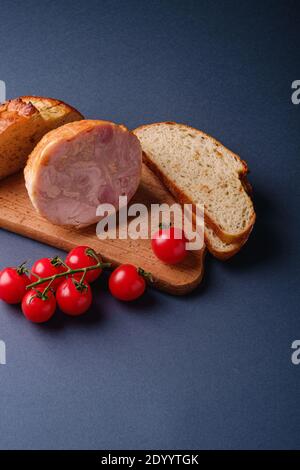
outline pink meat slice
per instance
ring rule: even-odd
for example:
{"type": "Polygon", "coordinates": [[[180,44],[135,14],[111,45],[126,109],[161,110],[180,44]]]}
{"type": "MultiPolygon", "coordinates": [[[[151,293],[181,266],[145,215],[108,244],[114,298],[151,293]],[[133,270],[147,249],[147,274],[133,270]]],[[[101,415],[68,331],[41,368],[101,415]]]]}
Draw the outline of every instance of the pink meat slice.
{"type": "MultiPolygon", "coordinates": [[[[110,203],[118,210],[119,196],[127,196],[129,201],[137,190],[141,177],[142,155],[141,147],[137,138],[123,127],[110,123],[103,124],[103,123],[75,135],[70,139],[63,138],[58,138],[54,144],[48,143],[43,151],[44,153],[33,186],[28,189],[35,207],[39,212],[52,222],[59,225],[84,226],[96,223],[100,219],[96,214],[97,207],[103,203],[110,203]]],[[[53,132],[53,137],[59,134],[59,129],[53,132]]],[[[26,181],[27,188],[31,185],[26,181]]]]}

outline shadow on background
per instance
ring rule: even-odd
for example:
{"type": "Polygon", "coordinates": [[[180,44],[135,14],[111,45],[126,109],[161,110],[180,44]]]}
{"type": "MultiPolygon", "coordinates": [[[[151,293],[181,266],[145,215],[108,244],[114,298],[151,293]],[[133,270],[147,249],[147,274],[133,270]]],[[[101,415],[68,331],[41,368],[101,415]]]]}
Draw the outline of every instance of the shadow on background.
{"type": "Polygon", "coordinates": [[[108,282],[109,273],[104,271],[98,280],[97,280],[91,285],[93,297],[92,305],[90,309],[84,314],[80,316],[75,317],[62,313],[58,307],[53,317],[49,321],[39,326],[48,330],[59,330],[66,327],[71,323],[73,327],[75,323],[79,326],[86,326],[105,323],[106,319],[105,309],[106,310],[103,302],[102,293],[108,290],[107,286],[108,282]]]}
{"type": "MultiPolygon", "coordinates": [[[[275,203],[272,203],[270,198],[265,196],[263,192],[259,190],[255,190],[253,197],[254,205],[256,213],[256,221],[252,232],[247,242],[241,251],[227,261],[220,261],[216,259],[207,251],[204,263],[204,276],[202,281],[197,288],[189,294],[191,298],[205,295],[207,291],[211,292],[214,288],[214,284],[212,278],[213,265],[220,262],[223,268],[235,271],[242,271],[252,269],[256,269],[260,265],[272,264],[277,265],[280,260],[286,256],[286,242],[280,229],[282,222],[282,216],[277,212],[281,211],[275,203]]],[[[179,297],[179,299],[185,300],[186,296],[179,297]]]]}
{"type": "Polygon", "coordinates": [[[278,209],[264,193],[256,189],[253,198],[256,215],[256,221],[252,232],[249,239],[239,253],[223,264],[231,269],[248,269],[261,264],[277,262],[285,253],[285,249],[286,244],[283,239],[282,233],[279,232],[280,225],[278,222],[279,218],[278,209]]]}

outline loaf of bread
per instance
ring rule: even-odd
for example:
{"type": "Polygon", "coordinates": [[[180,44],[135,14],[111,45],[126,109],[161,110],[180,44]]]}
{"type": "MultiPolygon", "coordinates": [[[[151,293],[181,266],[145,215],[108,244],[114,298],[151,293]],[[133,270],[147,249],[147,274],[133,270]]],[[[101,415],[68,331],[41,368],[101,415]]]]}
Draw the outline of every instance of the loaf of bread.
{"type": "Polygon", "coordinates": [[[24,168],[28,156],[40,139],[49,131],[66,123],[83,119],[83,117],[76,109],[61,101],[50,98],[31,96],[24,96],[19,98],[7,101],[0,105],[0,179],[12,174],[24,168]]]}
{"type": "Polygon", "coordinates": [[[205,223],[214,231],[209,232],[208,236],[212,241],[212,232],[220,239],[219,249],[224,242],[229,252],[234,251],[243,244],[251,231],[255,220],[255,214],[251,198],[248,193],[249,184],[246,179],[248,169],[246,163],[216,140],[204,133],[188,126],[169,122],[163,122],[139,127],[133,131],[140,141],[142,146],[144,161],[162,180],[168,188],[181,203],[204,204],[205,214],[205,223]],[[228,247],[232,243],[234,246],[228,247]]]}

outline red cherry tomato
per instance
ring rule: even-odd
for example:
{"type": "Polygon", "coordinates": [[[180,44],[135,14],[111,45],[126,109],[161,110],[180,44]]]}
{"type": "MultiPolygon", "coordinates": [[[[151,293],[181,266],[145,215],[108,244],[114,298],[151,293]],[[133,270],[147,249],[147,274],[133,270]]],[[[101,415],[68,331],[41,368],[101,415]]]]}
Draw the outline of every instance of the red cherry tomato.
{"type": "Polygon", "coordinates": [[[58,288],[56,293],[56,297],[59,308],[65,313],[72,316],[78,316],[86,312],[89,308],[92,302],[92,295],[90,286],[86,283],[79,283],[76,279],[72,278],[68,278],[61,283],[58,288]]]}
{"type": "Polygon", "coordinates": [[[171,227],[167,229],[161,229],[153,235],[151,242],[152,249],[154,253],[159,259],[165,263],[170,264],[176,264],[184,260],[187,254],[186,245],[187,240],[182,230],[174,227],[171,227]]]}
{"type": "Polygon", "coordinates": [[[23,297],[26,293],[26,287],[30,282],[23,265],[19,266],[21,267],[16,268],[12,267],[8,267],[1,271],[0,276],[0,299],[10,304],[16,304],[21,302],[23,297]]]}
{"type": "Polygon", "coordinates": [[[53,315],[55,311],[56,307],[56,302],[54,294],[49,290],[46,294],[42,294],[42,292],[32,289],[27,292],[22,301],[22,310],[25,317],[29,320],[35,323],[42,323],[48,321],[53,315]]]}
{"type": "MultiPolygon", "coordinates": [[[[88,267],[93,266],[97,263],[96,255],[95,251],[87,246],[77,246],[69,252],[66,258],[65,262],[71,269],[75,269],[88,267]]],[[[88,283],[95,281],[100,275],[103,269],[99,268],[100,269],[95,269],[87,272],[84,280],[88,283]]],[[[73,275],[74,279],[80,280],[82,276],[82,272],[73,275]]]]}
{"type": "Polygon", "coordinates": [[[128,301],[136,299],[144,293],[146,285],[144,277],[140,274],[140,270],[134,266],[130,264],[123,264],[114,270],[110,276],[109,281],[109,289],[112,295],[119,300],[128,301]]]}
{"type": "MultiPolygon", "coordinates": [[[[56,274],[63,273],[68,269],[58,260],[57,256],[53,258],[43,258],[36,261],[33,265],[31,271],[30,278],[32,283],[37,281],[41,278],[52,276],[56,274]]],[[[50,287],[56,290],[58,285],[62,282],[63,278],[59,278],[52,282],[50,287]]],[[[43,283],[38,286],[39,289],[43,289],[46,288],[50,281],[46,281],[48,282],[43,283]]]]}

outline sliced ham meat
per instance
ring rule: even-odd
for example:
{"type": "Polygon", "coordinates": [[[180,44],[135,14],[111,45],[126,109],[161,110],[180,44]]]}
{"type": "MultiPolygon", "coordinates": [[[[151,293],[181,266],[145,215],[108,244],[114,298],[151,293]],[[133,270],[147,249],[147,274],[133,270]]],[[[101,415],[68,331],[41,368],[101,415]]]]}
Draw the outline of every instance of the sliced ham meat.
{"type": "Polygon", "coordinates": [[[97,222],[96,209],[101,203],[110,203],[118,210],[119,196],[127,196],[129,202],[137,189],[141,178],[142,160],[142,153],[140,144],[137,138],[123,126],[106,121],[92,120],[82,120],[67,124],[46,134],[31,153],[24,172],[26,187],[32,203],[38,212],[54,224],[78,227],[89,225],[97,222]]]}

